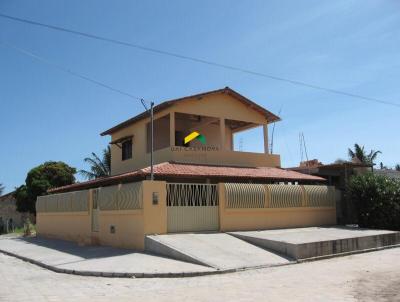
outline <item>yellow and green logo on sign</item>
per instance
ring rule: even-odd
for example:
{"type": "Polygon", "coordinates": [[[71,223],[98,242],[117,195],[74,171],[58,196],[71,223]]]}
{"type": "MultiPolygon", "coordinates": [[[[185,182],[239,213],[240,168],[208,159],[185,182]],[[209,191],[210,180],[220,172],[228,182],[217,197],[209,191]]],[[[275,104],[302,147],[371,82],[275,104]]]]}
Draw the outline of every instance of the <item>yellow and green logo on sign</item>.
{"type": "Polygon", "coordinates": [[[191,141],[196,139],[197,140],[201,142],[202,144],[206,144],[206,140],[204,136],[198,132],[196,131],[194,131],[188,135],[184,138],[184,145],[187,146],[191,141]]]}

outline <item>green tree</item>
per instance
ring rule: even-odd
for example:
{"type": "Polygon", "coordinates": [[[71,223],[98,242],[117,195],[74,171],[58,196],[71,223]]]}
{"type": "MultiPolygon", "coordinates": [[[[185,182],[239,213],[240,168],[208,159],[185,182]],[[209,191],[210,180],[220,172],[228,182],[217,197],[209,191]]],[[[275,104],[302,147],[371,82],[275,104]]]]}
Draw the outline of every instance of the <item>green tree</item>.
{"type": "Polygon", "coordinates": [[[14,193],[14,197],[16,198],[17,211],[22,212],[26,212],[35,213],[35,201],[33,201],[33,196],[32,198],[28,197],[27,189],[27,185],[22,185],[16,189],[14,193]]]}
{"type": "Polygon", "coordinates": [[[95,154],[97,153],[92,152],[92,157],[88,157],[83,160],[90,165],[90,171],[84,170],[80,170],[79,172],[84,178],[88,179],[92,179],[109,176],[111,173],[111,150],[110,146],[107,146],[107,148],[103,150],[102,158],[101,159],[95,154]]]}
{"type": "Polygon", "coordinates": [[[74,174],[76,173],[76,169],[62,162],[48,161],[30,170],[27,175],[25,182],[25,184],[17,188],[14,194],[16,199],[17,211],[22,212],[27,212],[35,213],[35,205],[37,197],[42,195],[46,195],[48,190],[52,188],[68,185],[75,182],[74,174]]]}
{"type": "Polygon", "coordinates": [[[400,164],[396,164],[395,169],[396,171],[400,171],[400,164]]]}
{"type": "Polygon", "coordinates": [[[0,196],[1,196],[5,188],[1,182],[0,185],[0,196]]]}
{"type": "Polygon", "coordinates": [[[348,152],[348,153],[350,160],[354,160],[355,159],[361,162],[362,163],[369,164],[373,164],[377,157],[381,152],[382,151],[379,151],[371,150],[368,154],[365,150],[364,146],[360,146],[357,142],[354,146],[354,150],[350,149],[349,147],[348,152]]]}

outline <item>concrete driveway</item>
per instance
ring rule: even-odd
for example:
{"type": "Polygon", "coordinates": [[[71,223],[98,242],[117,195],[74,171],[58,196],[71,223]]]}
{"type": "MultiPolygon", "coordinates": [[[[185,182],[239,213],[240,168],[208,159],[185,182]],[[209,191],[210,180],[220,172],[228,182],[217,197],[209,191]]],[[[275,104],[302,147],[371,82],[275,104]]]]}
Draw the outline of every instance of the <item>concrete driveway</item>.
{"type": "Polygon", "coordinates": [[[172,234],[147,236],[145,241],[146,249],[151,252],[177,259],[184,260],[204,265],[221,270],[274,266],[288,264],[291,260],[272,252],[256,246],[247,242],[225,233],[181,233],[179,234],[172,234]]]}

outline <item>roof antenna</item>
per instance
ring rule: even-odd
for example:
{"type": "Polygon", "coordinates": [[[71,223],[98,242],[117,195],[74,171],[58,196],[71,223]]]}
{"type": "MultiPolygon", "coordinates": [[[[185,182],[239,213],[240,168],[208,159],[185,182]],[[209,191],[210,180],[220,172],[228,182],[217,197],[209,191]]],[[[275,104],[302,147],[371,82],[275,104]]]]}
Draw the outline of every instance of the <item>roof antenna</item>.
{"type": "MultiPolygon", "coordinates": [[[[270,154],[273,154],[273,148],[274,138],[275,126],[276,122],[274,122],[273,125],[271,137],[270,150],[270,154]]],[[[282,105],[280,109],[279,108],[278,116],[280,116],[282,109],[282,105]]]]}
{"type": "Polygon", "coordinates": [[[304,158],[303,155],[302,139],[301,132],[299,132],[299,142],[300,158],[300,166],[301,164],[302,163],[304,158]]]}
{"type": "Polygon", "coordinates": [[[306,158],[307,162],[309,160],[307,150],[305,139],[304,133],[302,131],[302,136],[304,148],[306,158]]]}
{"type": "Polygon", "coordinates": [[[305,161],[304,160],[304,154],[307,162],[309,160],[308,157],[307,149],[305,139],[304,133],[302,132],[300,132],[299,135],[299,140],[300,152],[301,162],[305,161]]]}

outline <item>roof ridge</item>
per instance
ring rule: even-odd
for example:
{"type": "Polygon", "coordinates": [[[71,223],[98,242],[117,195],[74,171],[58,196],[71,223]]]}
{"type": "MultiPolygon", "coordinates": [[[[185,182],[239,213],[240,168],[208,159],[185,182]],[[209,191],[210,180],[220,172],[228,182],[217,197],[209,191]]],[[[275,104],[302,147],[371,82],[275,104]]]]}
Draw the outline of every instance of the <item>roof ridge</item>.
{"type": "MultiPolygon", "coordinates": [[[[269,120],[271,122],[275,122],[280,120],[280,118],[260,105],[257,104],[228,86],[226,86],[223,88],[217,89],[191,95],[173,99],[166,100],[154,106],[153,110],[155,113],[171,106],[175,103],[181,101],[192,98],[198,98],[207,95],[218,93],[230,93],[234,97],[240,100],[249,104],[253,109],[261,111],[270,117],[269,120]]],[[[142,111],[144,112],[138,114],[133,117],[128,119],[105,131],[100,134],[102,136],[111,134],[116,131],[123,128],[144,118],[147,116],[147,111],[142,111]]]]}

